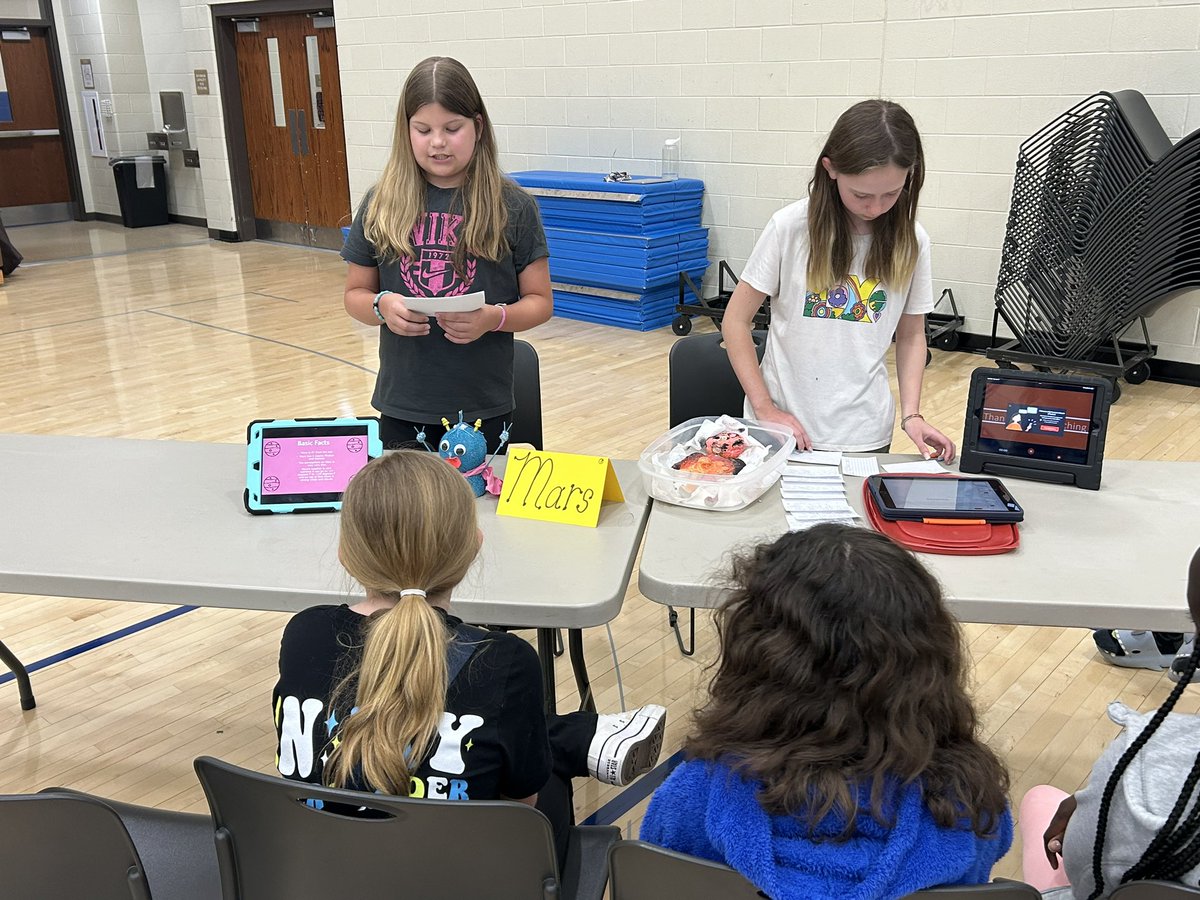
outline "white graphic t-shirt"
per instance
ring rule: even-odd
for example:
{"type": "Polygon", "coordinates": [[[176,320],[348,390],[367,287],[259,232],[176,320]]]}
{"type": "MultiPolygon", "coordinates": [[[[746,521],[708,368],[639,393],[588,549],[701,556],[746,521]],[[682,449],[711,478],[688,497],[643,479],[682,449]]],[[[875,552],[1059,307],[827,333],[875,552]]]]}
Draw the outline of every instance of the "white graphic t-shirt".
{"type": "MultiPolygon", "coordinates": [[[[771,297],[771,319],[761,371],[774,404],[798,417],[817,449],[858,452],[876,449],[891,442],[896,408],[888,382],[886,357],[902,314],[925,314],[933,309],[929,236],[919,224],[915,225],[920,252],[910,284],[896,286],[865,278],[863,271],[871,236],[857,236],[848,281],[828,291],[808,291],[806,278],[809,250],[806,198],[781,209],[769,221],[742,273],[742,280],[771,297]]],[[[747,403],[746,416],[753,415],[747,403]]]]}

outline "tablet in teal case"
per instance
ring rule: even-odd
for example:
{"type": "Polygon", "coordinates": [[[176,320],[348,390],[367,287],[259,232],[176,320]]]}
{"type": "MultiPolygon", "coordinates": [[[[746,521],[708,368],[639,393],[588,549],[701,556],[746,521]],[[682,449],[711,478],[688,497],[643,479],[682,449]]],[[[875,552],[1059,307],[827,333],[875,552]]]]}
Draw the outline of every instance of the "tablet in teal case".
{"type": "Polygon", "coordinates": [[[342,495],[351,478],[371,460],[382,454],[378,419],[373,417],[255,420],[249,424],[247,432],[247,458],[244,503],[248,512],[258,515],[341,510],[342,495]]]}

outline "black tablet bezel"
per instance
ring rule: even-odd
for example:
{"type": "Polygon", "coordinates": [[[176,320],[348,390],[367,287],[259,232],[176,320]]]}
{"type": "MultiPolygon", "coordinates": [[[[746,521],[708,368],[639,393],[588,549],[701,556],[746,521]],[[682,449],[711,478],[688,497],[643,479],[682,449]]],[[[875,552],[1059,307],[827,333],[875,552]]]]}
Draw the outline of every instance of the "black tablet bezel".
{"type": "Polygon", "coordinates": [[[867,477],[866,483],[873,500],[882,517],[890,521],[920,521],[928,519],[948,520],[955,519],[1005,523],[1022,522],[1024,517],[1024,510],[999,478],[989,476],[981,478],[960,478],[955,476],[890,473],[881,473],[867,477]],[[886,482],[906,481],[911,482],[929,480],[959,484],[963,482],[983,482],[990,485],[998,498],[1008,508],[1004,511],[991,511],[944,509],[903,509],[895,505],[887,488],[886,482]]]}
{"type": "Polygon", "coordinates": [[[972,371],[966,406],[963,441],[959,469],[964,473],[1000,475],[1067,484],[1097,491],[1101,482],[1103,454],[1112,390],[1111,381],[1101,377],[982,367],[972,371]],[[1010,450],[1002,450],[982,436],[984,401],[987,388],[995,384],[1011,385],[1027,392],[1041,389],[1083,391],[1094,393],[1086,448],[1081,461],[1045,458],[1028,452],[1029,442],[1013,441],[1010,450]],[[1026,447],[1026,454],[1011,452],[1026,447]]]}

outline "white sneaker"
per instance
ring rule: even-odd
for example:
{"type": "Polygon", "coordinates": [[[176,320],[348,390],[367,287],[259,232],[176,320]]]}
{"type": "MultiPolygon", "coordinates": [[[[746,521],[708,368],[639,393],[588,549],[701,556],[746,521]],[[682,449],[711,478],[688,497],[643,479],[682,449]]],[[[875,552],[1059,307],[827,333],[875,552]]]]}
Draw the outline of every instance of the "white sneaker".
{"type": "Polygon", "coordinates": [[[588,751],[588,763],[591,774],[600,781],[622,787],[655,766],[661,750],[666,722],[666,708],[656,705],[647,705],[624,713],[599,715],[596,729],[588,751]]]}

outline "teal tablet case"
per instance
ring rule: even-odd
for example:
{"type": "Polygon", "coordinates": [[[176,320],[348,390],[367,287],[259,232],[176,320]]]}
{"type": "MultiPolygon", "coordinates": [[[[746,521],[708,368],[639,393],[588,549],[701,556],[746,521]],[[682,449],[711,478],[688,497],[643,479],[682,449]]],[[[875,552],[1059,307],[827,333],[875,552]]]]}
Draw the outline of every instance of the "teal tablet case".
{"type": "Polygon", "coordinates": [[[249,423],[247,430],[246,486],[243,497],[245,507],[250,514],[259,515],[337,511],[341,509],[341,500],[322,499],[309,502],[299,502],[280,504],[263,504],[261,494],[261,476],[264,447],[264,433],[279,429],[301,429],[312,430],[315,436],[319,436],[322,428],[366,427],[366,449],[368,461],[382,456],[383,448],[379,433],[379,420],[375,417],[342,417],[338,418],[310,418],[255,420],[249,423]]]}

